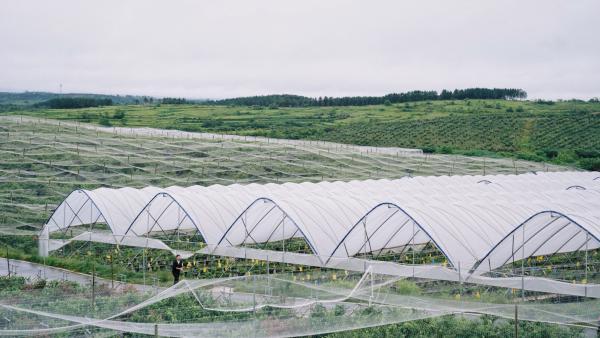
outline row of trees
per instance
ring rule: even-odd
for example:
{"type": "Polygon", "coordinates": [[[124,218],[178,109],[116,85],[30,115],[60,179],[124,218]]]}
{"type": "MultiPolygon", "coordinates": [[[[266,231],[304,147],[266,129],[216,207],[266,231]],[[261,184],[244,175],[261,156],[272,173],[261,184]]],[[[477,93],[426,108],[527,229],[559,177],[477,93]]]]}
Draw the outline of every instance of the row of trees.
{"type": "Polygon", "coordinates": [[[185,104],[189,102],[184,98],[178,98],[166,97],[161,99],[161,103],[166,104],[185,104]]]}
{"type": "Polygon", "coordinates": [[[34,106],[43,108],[60,109],[73,109],[104,106],[109,106],[113,105],[112,99],[108,98],[79,97],[57,97],[35,104],[34,106]]]}
{"type": "MultiPolygon", "coordinates": [[[[271,107],[298,107],[321,106],[358,106],[439,100],[489,99],[522,99],[527,97],[527,93],[523,89],[509,88],[469,88],[467,89],[443,90],[439,93],[435,91],[412,91],[401,93],[393,93],[382,96],[370,96],[322,97],[314,98],[303,96],[286,94],[244,97],[216,100],[202,101],[206,104],[233,105],[271,107]]],[[[113,105],[113,99],[106,97],[92,97],[88,96],[74,97],[63,96],[54,98],[35,104],[36,107],[59,109],[72,109],[113,105]]],[[[159,100],[161,104],[186,104],[191,102],[183,98],[166,97],[159,100]]],[[[154,99],[150,97],[136,97],[133,103],[153,103],[154,99]]]]}
{"type": "Polygon", "coordinates": [[[523,99],[527,98],[527,93],[523,89],[513,88],[468,88],[466,89],[455,89],[454,91],[442,90],[438,99],[445,100],[480,99],[523,99]]]}
{"type": "Polygon", "coordinates": [[[387,104],[434,100],[452,100],[475,99],[523,99],[527,97],[527,93],[524,90],[515,88],[469,88],[467,89],[443,90],[439,93],[436,91],[412,91],[401,93],[393,93],[382,96],[323,97],[314,98],[302,96],[285,94],[281,95],[273,95],[257,96],[234,98],[210,101],[206,101],[207,104],[239,105],[250,106],[300,107],[309,106],[357,106],[387,104]]]}

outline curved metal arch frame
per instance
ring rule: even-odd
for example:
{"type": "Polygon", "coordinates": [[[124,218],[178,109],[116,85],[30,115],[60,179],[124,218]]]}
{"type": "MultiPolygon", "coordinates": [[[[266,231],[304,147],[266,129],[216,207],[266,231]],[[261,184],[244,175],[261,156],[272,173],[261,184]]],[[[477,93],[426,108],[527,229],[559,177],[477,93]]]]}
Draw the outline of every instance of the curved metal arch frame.
{"type": "MultiPolygon", "coordinates": [[[[108,221],[106,217],[90,195],[83,189],[76,189],[71,192],[63,201],[64,202],[75,192],[80,192],[84,194],[88,199],[93,206],[97,209],[99,213],[99,217],[96,219],[99,219],[101,215],[109,227],[111,231],[111,234],[116,243],[117,242],[118,242],[117,236],[115,233],[113,225],[108,221]]],[[[56,208],[55,210],[46,221],[46,225],[42,229],[39,234],[41,238],[49,220],[51,220],[55,213],[56,213],[56,208]]],[[[65,231],[71,226],[67,226],[64,231],[65,231]]],[[[63,231],[62,229],[59,230],[63,231]]],[[[121,239],[123,238],[122,236],[121,239]]]]}
{"type": "Polygon", "coordinates": [[[543,214],[555,214],[569,221],[587,233],[593,238],[600,242],[600,239],[593,234],[584,226],[575,221],[570,217],[561,212],[559,212],[552,210],[545,210],[536,213],[529,217],[524,221],[518,225],[493,246],[484,257],[477,262],[471,269],[470,272],[471,276],[485,260],[487,258],[493,253],[495,249],[511,236],[513,235],[530,221],[536,217],[543,214]]]}
{"type": "MultiPolygon", "coordinates": [[[[110,224],[101,210],[98,206],[86,191],[87,190],[81,189],[76,189],[70,192],[61,204],[66,202],[66,201],[72,194],[76,192],[80,192],[86,195],[86,196],[92,205],[97,209],[99,213],[104,219],[111,230],[111,233],[115,236],[114,228],[113,228],[112,224],[110,224]]],[[[59,205],[50,216],[46,220],[44,228],[42,228],[41,232],[43,232],[45,227],[49,224],[48,223],[52,218],[56,212],[56,211],[60,205],[59,203],[59,205]]],[[[65,230],[72,226],[68,225],[65,229],[65,230]]],[[[79,212],[74,213],[77,215],[78,213],[79,212]]],[[[64,229],[60,229],[61,231],[64,229]]]]}
{"type": "MultiPolygon", "coordinates": [[[[160,196],[163,197],[168,196],[172,202],[176,203],[177,205],[185,214],[190,220],[205,240],[206,240],[205,234],[203,232],[188,212],[180,203],[174,196],[167,192],[160,192],[155,195],[141,210],[132,221],[127,229],[124,234],[123,238],[128,234],[134,224],[137,220],[143,213],[146,209],[154,200],[160,196]]],[[[166,208],[161,214],[165,212],[166,208]]]]}
{"type": "Polygon", "coordinates": [[[316,257],[318,258],[321,263],[324,263],[321,257],[315,247],[311,241],[302,230],[298,225],[296,221],[282,208],[275,201],[270,198],[264,197],[260,197],[254,201],[240,213],[240,214],[232,223],[223,234],[221,238],[217,243],[215,249],[221,244],[227,235],[233,227],[250,208],[259,202],[269,202],[276,206],[284,215],[287,219],[291,220],[308,244],[316,257]]]}
{"type": "Polygon", "coordinates": [[[428,231],[422,227],[418,221],[417,221],[408,213],[401,207],[394,203],[388,202],[384,202],[378,204],[371,209],[352,226],[346,233],[338,243],[327,259],[326,264],[330,261],[333,255],[344,242],[346,239],[357,226],[373,212],[380,207],[385,206],[395,208],[401,212],[407,217],[415,223],[419,228],[422,231],[429,237],[431,241],[442,254],[443,254],[453,267],[455,266],[452,260],[440,246],[432,237],[428,231]]]}

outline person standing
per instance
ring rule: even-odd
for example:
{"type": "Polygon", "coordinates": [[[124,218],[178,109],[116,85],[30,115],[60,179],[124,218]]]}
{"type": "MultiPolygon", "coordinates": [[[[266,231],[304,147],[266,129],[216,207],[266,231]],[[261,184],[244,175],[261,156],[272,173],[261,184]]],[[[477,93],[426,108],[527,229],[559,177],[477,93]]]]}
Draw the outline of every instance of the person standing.
{"type": "Polygon", "coordinates": [[[179,281],[181,271],[182,273],[183,267],[183,262],[180,255],[176,255],[175,259],[172,264],[172,272],[174,279],[174,285],[178,283],[179,281]]]}

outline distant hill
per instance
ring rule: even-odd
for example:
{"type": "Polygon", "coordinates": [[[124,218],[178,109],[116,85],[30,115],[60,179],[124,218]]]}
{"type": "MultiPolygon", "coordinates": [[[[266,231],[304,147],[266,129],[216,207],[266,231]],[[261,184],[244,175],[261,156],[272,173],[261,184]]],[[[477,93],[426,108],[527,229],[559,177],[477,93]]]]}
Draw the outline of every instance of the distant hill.
{"type": "Polygon", "coordinates": [[[392,93],[381,96],[361,96],[329,97],[325,96],[316,98],[289,94],[280,94],[230,98],[215,100],[176,98],[166,97],[161,99],[148,96],[116,95],[111,95],[84,93],[69,93],[61,94],[46,92],[0,92],[0,106],[24,107],[29,106],[52,106],[55,102],[50,100],[61,98],[90,99],[98,101],[111,102],[115,105],[153,103],[176,104],[197,104],[241,106],[255,106],[275,108],[280,107],[306,107],[315,106],[319,107],[336,106],[361,106],[437,100],[490,99],[524,99],[528,96],[524,90],[516,88],[467,88],[465,89],[443,90],[441,92],[416,90],[400,93],[392,93]],[[49,104],[42,104],[49,101],[49,104]]]}
{"type": "Polygon", "coordinates": [[[148,96],[116,95],[93,94],[87,93],[69,93],[61,94],[46,92],[23,92],[19,93],[9,92],[0,92],[0,105],[31,106],[54,99],[61,98],[80,98],[104,100],[111,100],[113,104],[137,104],[156,101],[156,99],[148,96]]]}

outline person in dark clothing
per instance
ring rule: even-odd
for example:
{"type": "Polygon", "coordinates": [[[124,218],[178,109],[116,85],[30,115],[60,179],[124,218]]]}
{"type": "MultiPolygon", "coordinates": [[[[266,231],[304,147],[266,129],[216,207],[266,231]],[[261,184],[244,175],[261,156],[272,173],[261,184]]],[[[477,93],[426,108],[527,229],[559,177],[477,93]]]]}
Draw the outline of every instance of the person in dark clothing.
{"type": "Polygon", "coordinates": [[[172,264],[172,272],[174,279],[174,284],[177,284],[179,281],[181,271],[182,273],[183,267],[183,262],[180,255],[176,255],[176,257],[172,264]]]}

